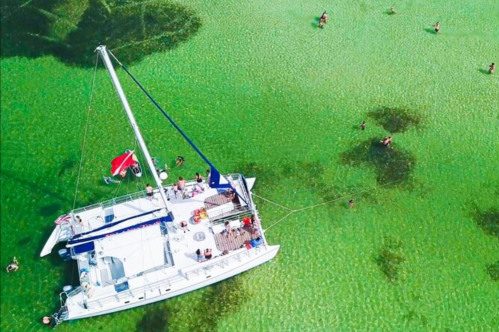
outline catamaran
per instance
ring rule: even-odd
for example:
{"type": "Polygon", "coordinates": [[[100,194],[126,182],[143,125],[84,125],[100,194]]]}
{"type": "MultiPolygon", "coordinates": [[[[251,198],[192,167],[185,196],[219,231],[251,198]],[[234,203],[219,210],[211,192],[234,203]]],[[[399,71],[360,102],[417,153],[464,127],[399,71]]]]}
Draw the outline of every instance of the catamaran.
{"type": "MultiPolygon", "coordinates": [[[[279,250],[279,245],[268,245],[251,192],[256,178],[246,178],[241,174],[222,175],[165,111],[159,106],[147,91],[105,46],[99,46],[97,50],[106,67],[129,120],[139,146],[156,185],[155,189],[143,191],[73,210],[57,219],[55,228],[39,256],[47,256],[58,242],[66,242],[66,247],[58,251],[61,257],[78,262],[79,286],[65,286],[60,294],[61,308],[54,316],[56,324],[63,322],[116,312],[171,298],[221,281],[253,268],[274,258],[279,250]],[[162,185],[167,175],[157,170],[142,136],[114,68],[110,55],[124,70],[209,166],[209,175],[206,182],[195,180],[176,185],[162,185]]],[[[126,163],[134,152],[127,150],[118,161],[113,160],[113,172],[117,174],[130,166],[126,163]]]]}

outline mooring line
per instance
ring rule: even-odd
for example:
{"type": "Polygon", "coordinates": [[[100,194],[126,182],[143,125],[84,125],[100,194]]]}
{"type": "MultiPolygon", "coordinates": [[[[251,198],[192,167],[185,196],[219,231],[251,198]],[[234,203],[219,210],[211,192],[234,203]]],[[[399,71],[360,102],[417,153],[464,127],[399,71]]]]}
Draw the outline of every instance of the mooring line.
{"type": "Polygon", "coordinates": [[[257,195],[253,193],[252,194],[252,195],[261,199],[277,206],[287,210],[289,211],[293,211],[293,210],[289,208],[279,204],[275,202],[258,195],[257,195]]]}
{"type": "Polygon", "coordinates": [[[342,196],[325,202],[297,209],[292,209],[277,203],[255,194],[252,195],[270,203],[282,208],[290,212],[283,217],[277,221],[273,223],[268,227],[264,230],[268,230],[284,220],[292,214],[315,208],[321,206],[329,204],[350,197],[354,197],[366,192],[374,191],[374,190],[390,185],[395,185],[402,181],[402,180],[391,183],[387,183],[383,185],[377,186],[361,191],[351,194],[342,196]]]}

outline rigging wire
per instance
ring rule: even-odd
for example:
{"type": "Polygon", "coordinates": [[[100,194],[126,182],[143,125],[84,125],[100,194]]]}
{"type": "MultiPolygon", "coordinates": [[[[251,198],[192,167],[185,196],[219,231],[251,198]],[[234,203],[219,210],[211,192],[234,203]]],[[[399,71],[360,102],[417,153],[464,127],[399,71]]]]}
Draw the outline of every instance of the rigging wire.
{"type": "Polygon", "coordinates": [[[83,161],[85,147],[89,124],[90,116],[92,105],[95,85],[97,69],[98,64],[99,60],[99,56],[100,55],[96,54],[96,59],[94,69],[94,73],[91,86],[90,98],[88,107],[87,112],[87,117],[82,145],[82,150],[78,172],[75,190],[73,205],[73,211],[75,208],[77,199],[79,183],[80,179],[83,161]]]}

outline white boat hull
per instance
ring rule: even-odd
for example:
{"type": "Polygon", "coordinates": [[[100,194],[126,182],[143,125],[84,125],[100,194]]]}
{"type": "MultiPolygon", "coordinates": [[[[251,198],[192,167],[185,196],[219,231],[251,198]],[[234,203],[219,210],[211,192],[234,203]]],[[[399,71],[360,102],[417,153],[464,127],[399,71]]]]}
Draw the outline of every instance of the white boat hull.
{"type": "Polygon", "coordinates": [[[118,302],[111,308],[102,308],[86,309],[79,312],[70,311],[66,320],[75,320],[112,313],[129,309],[164,300],[190,292],[216,283],[242,273],[260,265],[274,258],[279,250],[280,246],[276,245],[274,246],[268,246],[267,250],[263,250],[258,254],[252,257],[243,264],[232,267],[228,266],[224,269],[218,269],[217,273],[212,273],[193,276],[189,276],[189,278],[175,283],[170,286],[168,292],[163,292],[159,289],[144,293],[143,297],[138,297],[131,300],[126,300],[131,303],[118,302]]]}

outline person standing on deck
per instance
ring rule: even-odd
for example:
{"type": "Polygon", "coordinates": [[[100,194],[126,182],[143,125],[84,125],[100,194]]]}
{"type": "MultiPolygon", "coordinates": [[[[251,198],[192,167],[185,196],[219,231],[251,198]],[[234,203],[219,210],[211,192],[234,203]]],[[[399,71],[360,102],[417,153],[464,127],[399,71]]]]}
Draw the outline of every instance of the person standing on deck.
{"type": "Polygon", "coordinates": [[[180,192],[182,197],[185,198],[185,179],[184,181],[183,177],[179,177],[179,180],[177,184],[178,189],[180,192]]]}
{"type": "Polygon", "coordinates": [[[204,190],[204,187],[203,182],[204,178],[198,173],[196,173],[195,178],[195,179],[197,183],[197,184],[201,190],[204,190]]]}
{"type": "Polygon", "coordinates": [[[148,183],[146,186],[146,192],[147,196],[149,196],[151,201],[152,201],[154,197],[152,196],[154,195],[153,191],[153,187],[148,183]]]}

